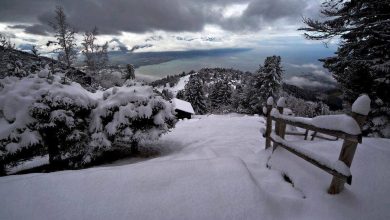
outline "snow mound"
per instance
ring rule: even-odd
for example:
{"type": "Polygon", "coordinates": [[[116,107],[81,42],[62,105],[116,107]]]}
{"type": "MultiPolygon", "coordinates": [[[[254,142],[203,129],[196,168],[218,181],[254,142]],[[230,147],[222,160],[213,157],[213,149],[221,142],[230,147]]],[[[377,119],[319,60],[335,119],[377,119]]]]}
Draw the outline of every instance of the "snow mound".
{"type": "Polygon", "coordinates": [[[349,116],[344,114],[340,114],[342,115],[331,115],[317,116],[312,119],[311,122],[314,126],[325,129],[333,130],[342,131],[346,133],[354,135],[358,135],[361,134],[361,130],[356,120],[349,116]]]}
{"type": "Polygon", "coordinates": [[[366,95],[361,95],[363,96],[358,97],[358,99],[356,99],[352,106],[352,112],[354,112],[363,115],[368,115],[368,114],[370,110],[370,102],[371,102],[370,98],[366,95]]]}
{"type": "Polygon", "coordinates": [[[282,97],[278,99],[277,104],[278,107],[284,107],[282,108],[286,107],[287,103],[286,105],[286,98],[282,97]]]}
{"type": "Polygon", "coordinates": [[[273,105],[274,101],[273,97],[269,97],[267,100],[267,105],[273,105]]]}
{"type": "Polygon", "coordinates": [[[344,114],[336,115],[327,115],[317,116],[313,118],[296,117],[288,115],[283,115],[279,113],[277,109],[273,108],[271,112],[271,115],[277,118],[281,118],[293,122],[297,122],[315,126],[319,128],[331,130],[341,131],[353,135],[357,135],[361,134],[361,130],[358,124],[355,119],[350,116],[344,114]]]}

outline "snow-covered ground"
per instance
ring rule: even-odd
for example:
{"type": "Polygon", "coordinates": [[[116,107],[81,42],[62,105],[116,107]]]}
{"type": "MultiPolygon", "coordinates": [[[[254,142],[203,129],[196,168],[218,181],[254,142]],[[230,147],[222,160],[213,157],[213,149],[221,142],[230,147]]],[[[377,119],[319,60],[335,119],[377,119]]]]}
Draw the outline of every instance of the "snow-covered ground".
{"type": "Polygon", "coordinates": [[[179,91],[184,89],[186,84],[187,84],[191,75],[187,75],[185,76],[180,78],[179,80],[173,87],[169,87],[169,85],[167,85],[163,87],[158,87],[157,90],[161,92],[164,90],[162,89],[167,89],[172,92],[175,98],[178,92],[179,91]]]}
{"type": "MultiPolygon", "coordinates": [[[[0,177],[0,219],[208,219],[212,220],[219,219],[390,219],[390,139],[381,139],[363,138],[363,144],[359,145],[352,166],[353,183],[338,195],[329,195],[326,191],[331,181],[330,175],[280,148],[273,152],[264,149],[264,140],[259,132],[264,125],[264,119],[256,116],[228,115],[223,116],[209,115],[179,122],[174,130],[148,146],[160,149],[162,156],[142,162],[101,167],[75,171],[65,171],[46,174],[34,174],[0,177]],[[284,181],[283,174],[287,175],[294,184],[284,181]]],[[[341,145],[340,141],[299,141],[295,144],[332,159],[337,159],[341,145]]]]}

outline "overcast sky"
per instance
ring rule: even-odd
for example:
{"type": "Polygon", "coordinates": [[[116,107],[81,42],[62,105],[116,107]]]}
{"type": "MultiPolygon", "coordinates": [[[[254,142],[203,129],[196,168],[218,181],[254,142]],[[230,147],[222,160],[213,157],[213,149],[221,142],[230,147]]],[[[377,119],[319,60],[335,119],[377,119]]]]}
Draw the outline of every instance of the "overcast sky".
{"type": "MultiPolygon", "coordinates": [[[[304,43],[312,43],[303,39],[302,33],[295,29],[302,26],[302,16],[314,17],[318,15],[320,1],[316,0],[182,0],[64,0],[0,0],[0,31],[11,37],[21,49],[32,44],[43,45],[51,36],[51,29],[47,24],[53,18],[56,5],[63,7],[70,23],[81,33],[97,26],[102,34],[99,38],[100,42],[109,41],[111,50],[124,49],[138,51],[160,51],[229,48],[257,47],[261,41],[276,44],[281,44],[287,40],[293,41],[297,40],[304,43]]],[[[41,45],[40,50],[49,50],[41,45]]]]}

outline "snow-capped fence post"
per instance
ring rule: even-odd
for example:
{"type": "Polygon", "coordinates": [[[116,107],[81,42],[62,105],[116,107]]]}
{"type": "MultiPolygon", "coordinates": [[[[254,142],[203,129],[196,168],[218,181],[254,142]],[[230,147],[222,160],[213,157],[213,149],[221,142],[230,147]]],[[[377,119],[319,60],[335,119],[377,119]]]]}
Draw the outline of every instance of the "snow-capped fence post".
{"type": "MultiPolygon", "coordinates": [[[[355,119],[359,126],[362,128],[366,120],[368,114],[370,110],[370,98],[366,95],[362,95],[353,103],[352,108],[352,112],[351,117],[355,119]]],[[[345,163],[349,168],[351,166],[356,150],[358,143],[345,139],[343,143],[341,151],[339,156],[339,160],[345,163]]],[[[333,177],[331,184],[328,190],[328,194],[337,194],[343,190],[345,181],[336,177],[333,177]]]]}
{"type": "Polygon", "coordinates": [[[266,111],[267,109],[266,115],[267,119],[266,124],[266,145],[265,147],[266,149],[270,147],[271,146],[271,142],[270,135],[272,131],[272,121],[271,114],[273,103],[274,102],[272,97],[269,97],[267,100],[267,104],[266,111]]]}
{"type": "MultiPolygon", "coordinates": [[[[281,137],[282,138],[284,138],[285,134],[286,124],[281,120],[276,120],[275,123],[275,134],[281,137]]],[[[281,97],[277,102],[277,110],[279,113],[279,114],[283,115],[283,109],[285,106],[286,101],[284,97],[281,97]]],[[[274,142],[273,146],[273,150],[275,150],[277,148],[278,144],[279,143],[274,142]]]]}

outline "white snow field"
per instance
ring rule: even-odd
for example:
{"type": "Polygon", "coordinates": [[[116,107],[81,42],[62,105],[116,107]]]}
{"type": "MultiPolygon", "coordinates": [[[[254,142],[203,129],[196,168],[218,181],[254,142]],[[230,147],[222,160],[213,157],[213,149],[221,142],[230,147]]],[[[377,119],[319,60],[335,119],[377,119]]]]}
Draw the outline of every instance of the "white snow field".
{"type": "MultiPolygon", "coordinates": [[[[43,174],[31,174],[0,177],[0,219],[171,219],[208,219],[212,220],[227,219],[390,219],[390,139],[363,138],[363,144],[359,144],[351,169],[353,179],[352,186],[347,185],[344,191],[337,195],[327,195],[327,188],[330,184],[332,176],[281,148],[277,148],[274,152],[264,149],[264,140],[259,132],[264,125],[263,118],[256,116],[222,115],[198,116],[194,119],[180,121],[174,130],[149,146],[160,148],[163,156],[137,163],[93,168],[76,171],[66,171],[43,174]],[[293,185],[284,180],[283,173],[293,181],[293,185]]],[[[335,161],[341,148],[341,141],[308,141],[296,140],[295,144],[335,161]]],[[[292,139],[300,139],[300,137],[286,137],[292,139]]]]}

